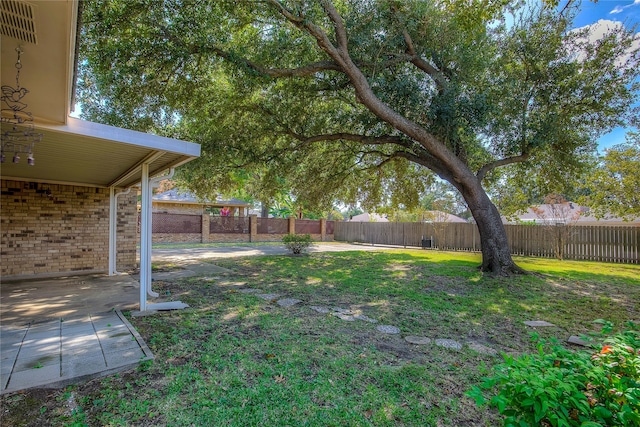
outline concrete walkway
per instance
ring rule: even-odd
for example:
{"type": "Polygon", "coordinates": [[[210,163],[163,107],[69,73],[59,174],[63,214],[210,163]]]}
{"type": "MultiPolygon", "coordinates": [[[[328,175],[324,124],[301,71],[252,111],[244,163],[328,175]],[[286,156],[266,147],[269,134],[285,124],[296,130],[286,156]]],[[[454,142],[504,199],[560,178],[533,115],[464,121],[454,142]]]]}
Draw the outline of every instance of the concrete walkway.
{"type": "MultiPolygon", "coordinates": [[[[184,264],[189,264],[206,259],[217,259],[249,256],[272,255],[285,255],[291,253],[282,245],[262,245],[258,243],[254,245],[221,246],[166,249],[155,247],[152,252],[152,262],[171,262],[179,265],[184,264]]],[[[354,251],[374,251],[386,249],[387,251],[391,247],[366,245],[360,245],[338,242],[322,242],[311,245],[308,250],[309,253],[337,252],[354,251]]]]}
{"type": "Polygon", "coordinates": [[[56,388],[134,367],[142,361],[154,359],[152,354],[140,336],[118,309],[110,312],[75,316],[22,325],[1,324],[0,331],[2,345],[0,349],[1,362],[0,367],[0,394],[36,387],[56,388]]]}

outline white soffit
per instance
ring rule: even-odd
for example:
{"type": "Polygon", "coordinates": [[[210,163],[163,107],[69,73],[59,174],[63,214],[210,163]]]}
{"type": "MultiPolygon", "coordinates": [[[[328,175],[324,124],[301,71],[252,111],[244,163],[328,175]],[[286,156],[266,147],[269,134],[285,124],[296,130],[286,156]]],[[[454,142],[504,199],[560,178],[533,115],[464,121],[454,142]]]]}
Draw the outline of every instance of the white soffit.
{"type": "Polygon", "coordinates": [[[44,134],[42,141],[36,144],[34,151],[35,166],[27,165],[26,154],[22,154],[20,163],[12,163],[13,153],[5,153],[6,160],[1,169],[3,179],[56,182],[64,184],[87,185],[102,187],[112,186],[125,187],[138,183],[140,179],[140,166],[143,161],[150,161],[150,172],[154,174],[179,165],[198,157],[200,153],[200,145],[193,143],[80,120],[69,117],[67,125],[38,125],[36,130],[44,134]]]}

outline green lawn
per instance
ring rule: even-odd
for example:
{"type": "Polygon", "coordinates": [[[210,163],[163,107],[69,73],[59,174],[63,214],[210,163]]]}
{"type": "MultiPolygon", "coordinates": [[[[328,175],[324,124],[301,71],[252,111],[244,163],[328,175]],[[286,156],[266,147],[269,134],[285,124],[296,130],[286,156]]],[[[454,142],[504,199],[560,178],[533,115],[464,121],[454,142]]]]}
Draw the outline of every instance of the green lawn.
{"type": "Polygon", "coordinates": [[[558,326],[534,331],[544,336],[562,339],[595,331],[594,319],[605,318],[619,327],[625,320],[640,320],[640,266],[518,258],[517,263],[535,274],[508,278],[485,277],[478,272],[479,255],[413,250],[392,250],[384,252],[358,252],[231,259],[214,263],[233,272],[220,275],[154,283],[154,289],[190,304],[192,309],[131,319],[155,355],[157,360],[134,371],[123,373],[43,397],[34,392],[2,397],[2,412],[12,414],[14,424],[35,425],[50,424],[212,426],[442,426],[492,426],[501,424],[495,411],[477,408],[463,393],[480,380],[501,357],[474,351],[466,345],[459,352],[434,345],[417,346],[403,340],[408,335],[453,339],[462,343],[475,342],[503,353],[518,354],[535,350],[525,320],[545,320],[558,326]],[[378,320],[378,325],[360,320],[350,322],[314,311],[309,306],[342,307],[378,320]],[[248,287],[303,300],[289,309],[238,291],[248,287]],[[402,332],[398,335],[382,334],[375,329],[380,324],[396,325],[402,332]],[[71,395],[78,407],[73,411],[67,410],[71,395]]]}

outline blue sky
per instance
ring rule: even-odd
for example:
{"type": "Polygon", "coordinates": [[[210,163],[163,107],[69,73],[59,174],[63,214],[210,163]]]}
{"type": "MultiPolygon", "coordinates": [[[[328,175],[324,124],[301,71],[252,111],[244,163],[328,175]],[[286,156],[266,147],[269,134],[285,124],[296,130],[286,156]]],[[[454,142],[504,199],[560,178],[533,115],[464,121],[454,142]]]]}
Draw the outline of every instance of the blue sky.
{"type": "MultiPolygon", "coordinates": [[[[640,31],[640,0],[599,0],[596,4],[592,1],[584,0],[581,7],[581,11],[574,21],[574,26],[577,28],[592,24],[600,20],[605,20],[622,22],[629,28],[637,26],[636,31],[640,31]]],[[[614,145],[625,141],[625,135],[627,130],[623,128],[618,128],[610,133],[600,138],[598,142],[601,150],[608,148],[614,145]]],[[[563,7],[567,1],[561,1],[559,7],[563,7]]]]}

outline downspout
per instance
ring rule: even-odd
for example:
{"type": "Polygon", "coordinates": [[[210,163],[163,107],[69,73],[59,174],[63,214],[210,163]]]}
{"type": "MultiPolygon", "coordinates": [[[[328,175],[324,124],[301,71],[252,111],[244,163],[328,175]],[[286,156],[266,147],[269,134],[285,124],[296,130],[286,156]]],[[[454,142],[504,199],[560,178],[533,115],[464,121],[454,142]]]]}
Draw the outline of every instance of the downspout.
{"type": "Polygon", "coordinates": [[[109,266],[108,275],[110,276],[124,274],[117,271],[117,218],[117,196],[129,194],[131,190],[131,187],[124,191],[115,194],[115,187],[110,187],[110,199],[109,222],[109,266]]]}
{"type": "Polygon", "coordinates": [[[168,175],[152,178],[150,179],[150,183],[152,188],[158,187],[160,181],[172,178],[175,172],[175,168],[171,168],[169,173],[168,175]]]}

